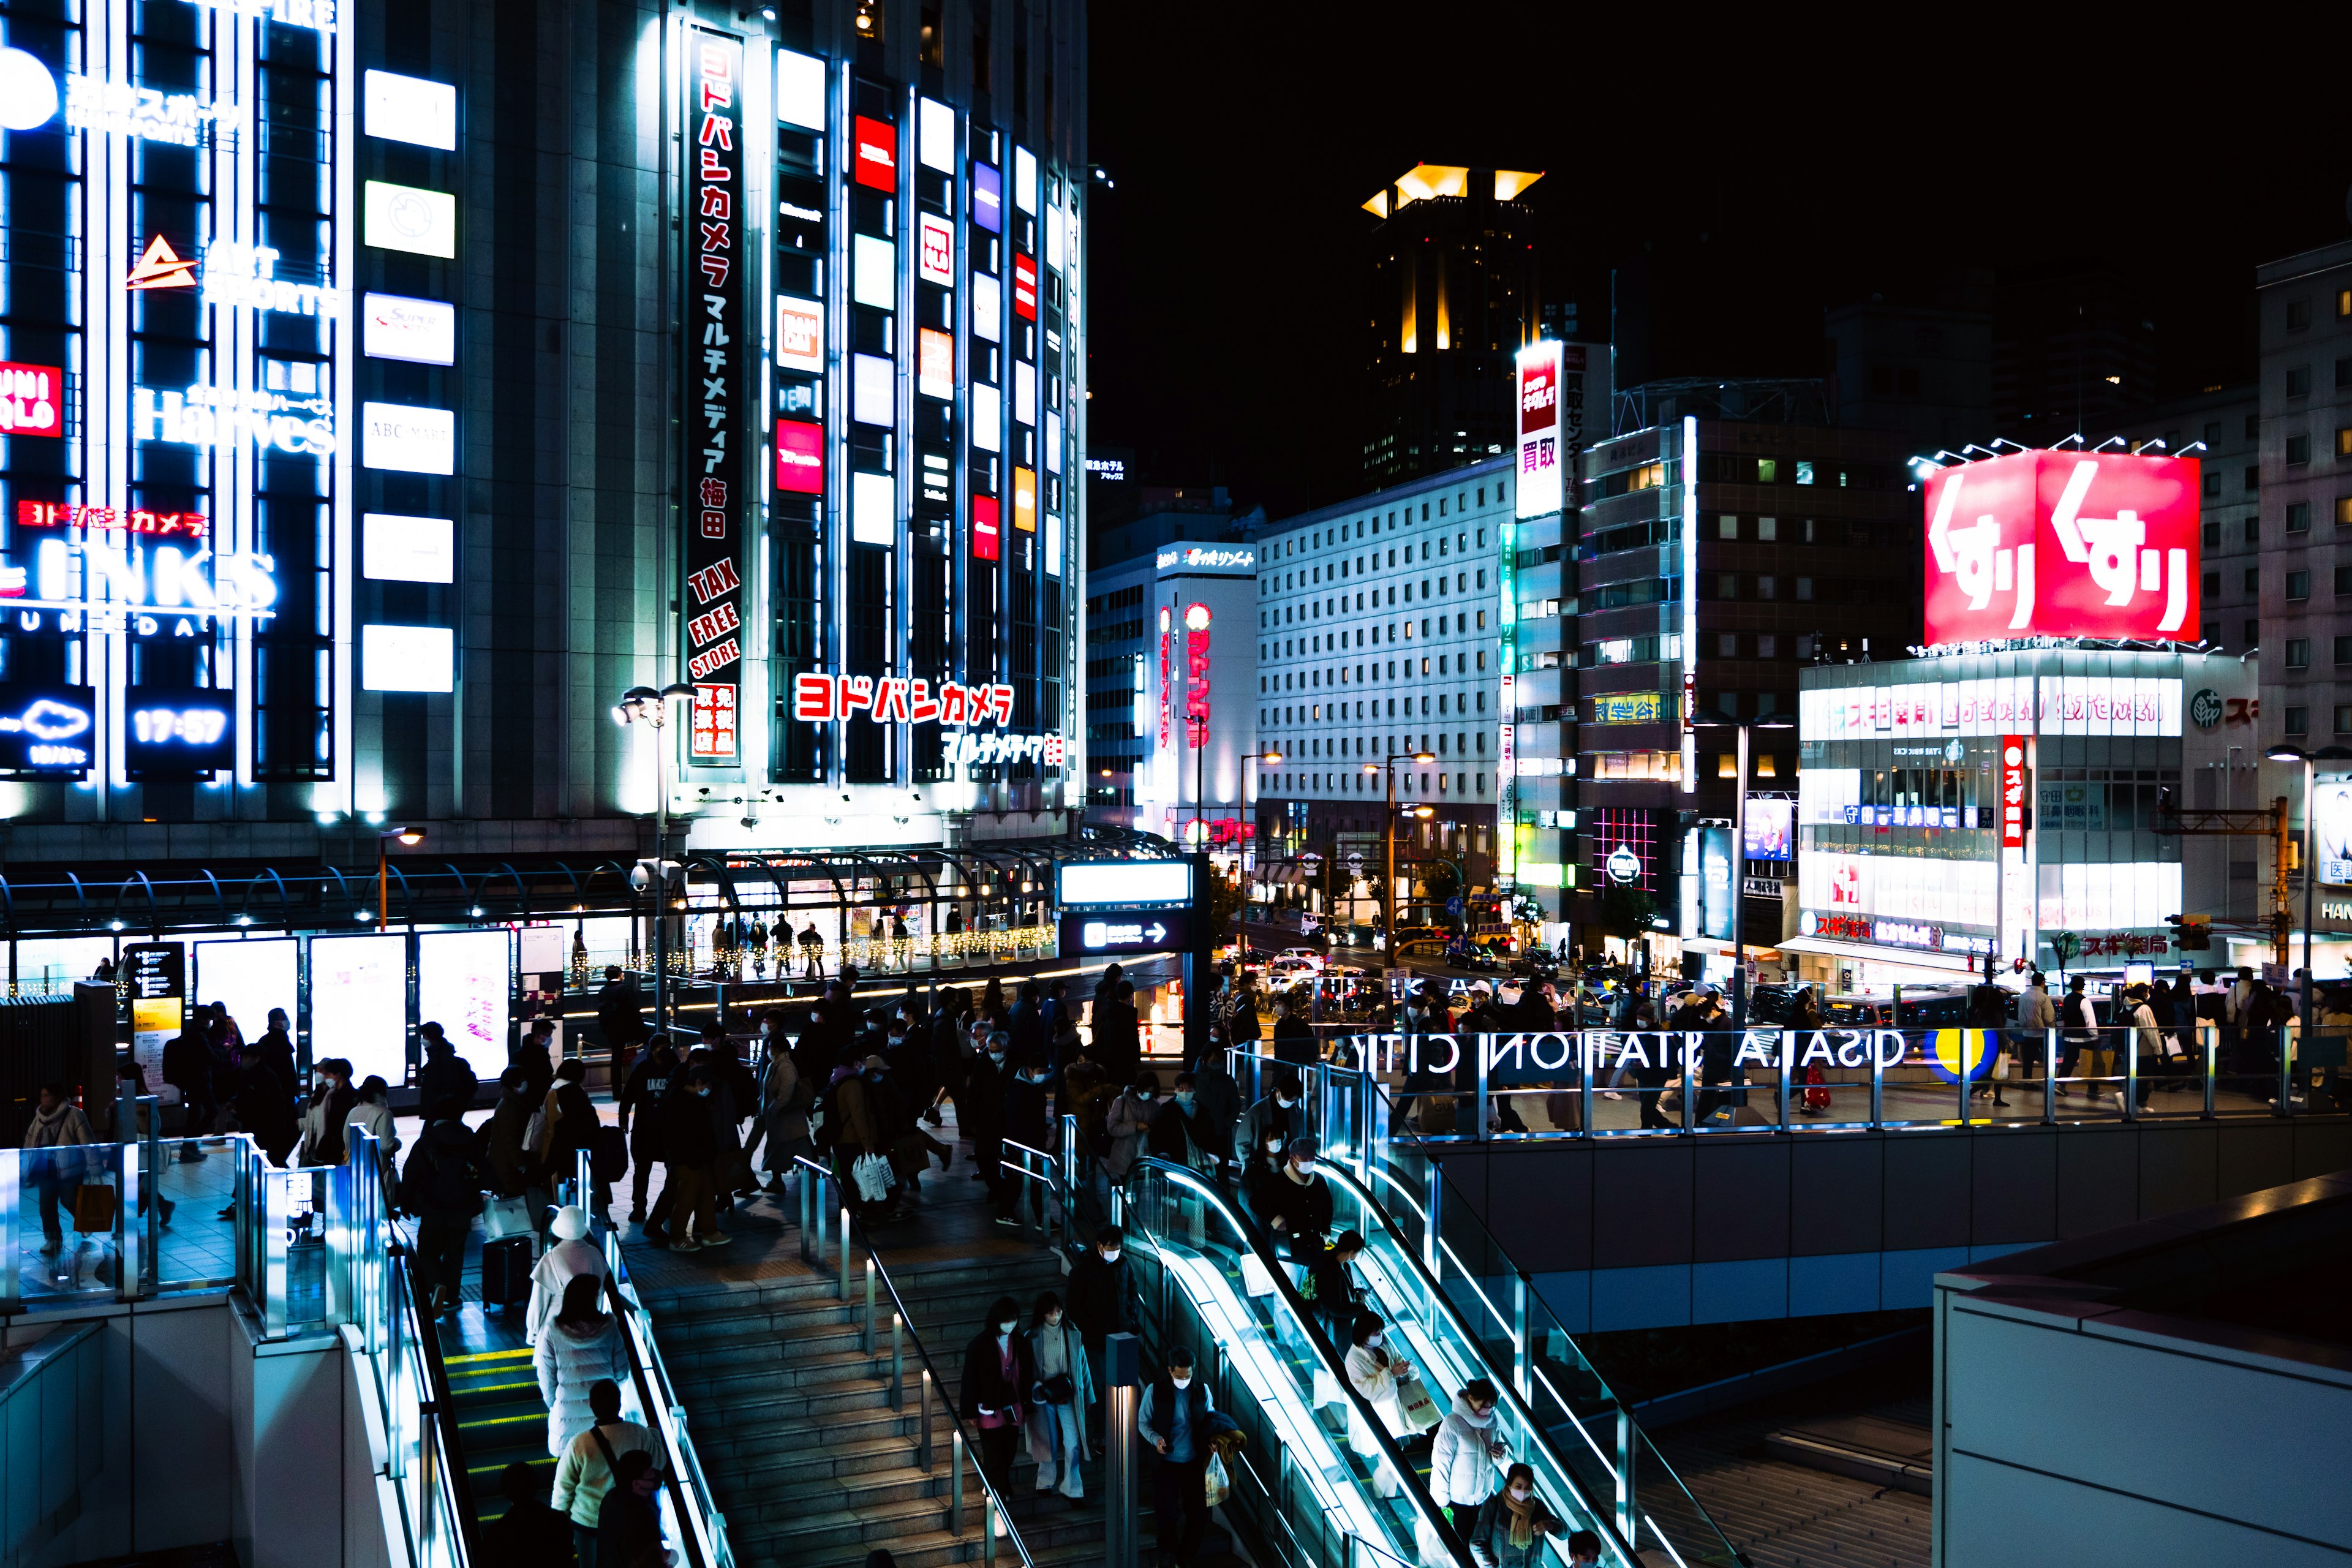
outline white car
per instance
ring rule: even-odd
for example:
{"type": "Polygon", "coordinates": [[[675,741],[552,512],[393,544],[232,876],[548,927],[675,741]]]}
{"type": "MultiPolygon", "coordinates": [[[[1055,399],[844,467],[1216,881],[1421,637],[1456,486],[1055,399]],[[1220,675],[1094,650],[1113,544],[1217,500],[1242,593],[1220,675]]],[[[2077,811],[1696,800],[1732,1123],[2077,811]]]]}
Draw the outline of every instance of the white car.
{"type": "Polygon", "coordinates": [[[1278,983],[1308,982],[1320,978],[1321,965],[1286,954],[1275,958],[1267,967],[1269,980],[1278,983]]]}
{"type": "Polygon", "coordinates": [[[1282,951],[1277,956],[1276,962],[1294,961],[1319,973],[1325,965],[1326,961],[1322,953],[1314,948],[1293,947],[1282,951]]]}

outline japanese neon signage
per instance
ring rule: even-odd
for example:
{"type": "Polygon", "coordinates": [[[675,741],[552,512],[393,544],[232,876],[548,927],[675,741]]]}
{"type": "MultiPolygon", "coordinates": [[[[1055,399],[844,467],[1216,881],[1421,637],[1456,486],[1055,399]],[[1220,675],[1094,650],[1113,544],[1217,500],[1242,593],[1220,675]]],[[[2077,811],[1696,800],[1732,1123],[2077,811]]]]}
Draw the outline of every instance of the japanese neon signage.
{"type": "Polygon", "coordinates": [[[63,372],[60,368],[0,362],[0,436],[22,435],[56,437],[63,436],[62,404],[63,372]]]}
{"type": "MultiPolygon", "coordinates": [[[[747,506],[742,454],[729,445],[742,400],[743,355],[756,344],[747,342],[741,201],[743,184],[742,39],[697,27],[688,52],[687,119],[692,147],[686,164],[685,288],[688,417],[681,513],[686,584],[682,658],[696,691],[687,752],[689,763],[723,765],[738,759],[738,688],[741,665],[742,586],[739,566],[747,506]]],[[[822,437],[818,432],[814,453],[787,447],[787,422],[778,423],[777,480],[780,489],[822,488],[822,437]]]]}
{"type": "Polygon", "coordinates": [[[887,193],[895,193],[898,188],[896,128],[888,122],[860,115],[853,119],[854,175],[856,184],[887,193]]]}
{"type": "Polygon", "coordinates": [[[1527,519],[1561,510],[1564,500],[1563,460],[1560,437],[1561,344],[1555,341],[1540,341],[1520,351],[1517,360],[1518,421],[1517,518],[1527,519]]]}
{"type": "Polygon", "coordinates": [[[2003,849],[2024,847],[2026,797],[2026,738],[2013,735],[2001,738],[2000,745],[2001,794],[2000,798],[2000,840],[2003,849]]]}
{"type": "Polygon", "coordinates": [[[1210,660],[1212,613],[1205,605],[1195,602],[1185,609],[1187,685],[1185,706],[1187,742],[1195,750],[1206,746],[1211,710],[1210,660]]]}

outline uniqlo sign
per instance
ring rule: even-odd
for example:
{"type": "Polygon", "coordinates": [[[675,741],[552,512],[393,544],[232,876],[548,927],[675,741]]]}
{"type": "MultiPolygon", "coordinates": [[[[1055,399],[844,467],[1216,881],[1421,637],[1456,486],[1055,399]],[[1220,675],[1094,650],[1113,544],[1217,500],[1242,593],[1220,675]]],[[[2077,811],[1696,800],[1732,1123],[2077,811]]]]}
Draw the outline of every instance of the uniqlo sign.
{"type": "Polygon", "coordinates": [[[896,128],[887,122],[858,115],[853,119],[854,175],[856,184],[887,193],[896,193],[898,184],[896,163],[896,128]]]}
{"type": "Polygon", "coordinates": [[[1925,626],[1928,645],[2056,637],[2193,640],[2198,635],[2200,463],[2196,459],[2131,454],[2034,450],[1936,470],[1927,480],[1927,551],[1925,626]]]}
{"type": "Polygon", "coordinates": [[[0,437],[17,436],[59,437],[63,436],[62,407],[63,371],[55,367],[0,362],[0,437]]]}
{"type": "Polygon", "coordinates": [[[2022,736],[2003,736],[2000,742],[2000,842],[2003,848],[2022,848],[2025,841],[2025,816],[2027,805],[2027,742],[2022,736]]]}
{"type": "Polygon", "coordinates": [[[1560,438],[1561,343],[1542,340],[1520,351],[1517,359],[1518,405],[1517,491],[1515,516],[1526,519],[1561,511],[1564,500],[1563,454],[1560,438]]]}

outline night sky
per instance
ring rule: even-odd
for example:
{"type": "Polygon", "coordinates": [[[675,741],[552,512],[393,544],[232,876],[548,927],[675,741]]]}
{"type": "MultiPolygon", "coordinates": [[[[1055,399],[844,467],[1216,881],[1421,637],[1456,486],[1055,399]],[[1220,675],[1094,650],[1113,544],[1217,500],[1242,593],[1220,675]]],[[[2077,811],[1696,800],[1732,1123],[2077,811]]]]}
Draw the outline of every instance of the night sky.
{"type": "Polygon", "coordinates": [[[1364,198],[1417,162],[1538,169],[1545,297],[1576,299],[1584,339],[1605,335],[1612,270],[1644,254],[1656,280],[1655,374],[1821,374],[1823,306],[1907,287],[1942,268],[2095,259],[2125,272],[2158,326],[2160,397],[2253,375],[2252,270],[2258,262],[2347,237],[2352,151],[2342,77],[2317,16],[2205,9],[2094,27],[2046,8],[1996,33],[1998,12],[1948,11],[1953,27],[1903,34],[1880,22],[1813,32],[1775,17],[1643,6],[1619,10],[1485,0],[1420,6],[1118,0],[1092,7],[1090,157],[1113,183],[1092,198],[1091,447],[1132,448],[1146,482],[1221,482],[1278,516],[1360,492],[1357,389],[1363,362],[1364,198]]]}

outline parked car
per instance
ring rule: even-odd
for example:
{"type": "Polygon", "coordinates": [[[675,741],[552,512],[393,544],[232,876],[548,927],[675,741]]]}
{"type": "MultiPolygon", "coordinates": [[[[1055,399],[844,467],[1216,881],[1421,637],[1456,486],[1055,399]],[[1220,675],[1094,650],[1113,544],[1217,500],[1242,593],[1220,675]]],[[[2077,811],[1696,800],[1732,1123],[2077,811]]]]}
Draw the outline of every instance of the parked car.
{"type": "Polygon", "coordinates": [[[1321,950],[1307,947],[1294,946],[1283,950],[1277,956],[1277,960],[1294,960],[1307,963],[1319,971],[1327,961],[1321,950]]]}

